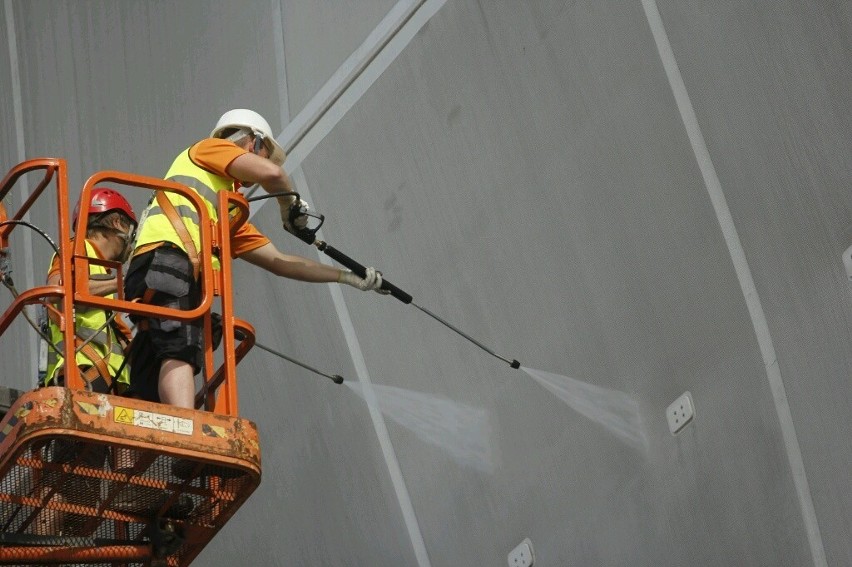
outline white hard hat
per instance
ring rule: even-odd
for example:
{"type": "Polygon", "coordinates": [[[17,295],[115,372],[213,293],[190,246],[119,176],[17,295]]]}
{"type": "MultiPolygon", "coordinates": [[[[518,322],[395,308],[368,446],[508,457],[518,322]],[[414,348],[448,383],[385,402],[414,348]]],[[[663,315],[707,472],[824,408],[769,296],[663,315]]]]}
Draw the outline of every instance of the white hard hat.
{"type": "Polygon", "coordinates": [[[267,121],[258,113],[248,109],[232,109],[222,115],[211,133],[211,137],[221,137],[220,134],[227,129],[236,128],[249,128],[256,134],[261,134],[271,149],[269,159],[281,167],[286,157],[286,154],[275,138],[267,121]]]}

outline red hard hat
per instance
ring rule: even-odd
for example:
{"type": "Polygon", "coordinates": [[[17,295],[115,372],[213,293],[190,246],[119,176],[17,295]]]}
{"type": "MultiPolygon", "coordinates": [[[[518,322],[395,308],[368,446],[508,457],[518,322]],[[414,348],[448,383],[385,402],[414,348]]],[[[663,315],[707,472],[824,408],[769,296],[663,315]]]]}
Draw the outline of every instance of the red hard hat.
{"type": "MultiPolygon", "coordinates": [[[[97,187],[91,190],[91,198],[88,210],[89,215],[105,213],[110,211],[117,210],[126,214],[134,223],[138,222],[131,206],[125,198],[121,194],[114,190],[107,188],[101,188],[97,187]]],[[[76,226],[80,210],[80,201],[78,200],[72,216],[72,225],[76,226]]]]}

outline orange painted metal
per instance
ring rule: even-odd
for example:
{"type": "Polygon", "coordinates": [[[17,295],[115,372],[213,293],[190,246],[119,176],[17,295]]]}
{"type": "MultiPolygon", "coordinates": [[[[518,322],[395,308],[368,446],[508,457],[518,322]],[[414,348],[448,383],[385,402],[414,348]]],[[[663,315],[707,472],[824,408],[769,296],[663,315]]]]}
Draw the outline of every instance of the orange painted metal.
{"type": "MultiPolygon", "coordinates": [[[[5,238],[4,233],[0,230],[0,254],[6,254],[5,250],[8,245],[7,239],[5,238]]],[[[5,207],[2,201],[0,201],[0,223],[7,221],[8,217],[5,207]]]]}
{"type": "MultiPolygon", "coordinates": [[[[64,159],[43,158],[18,164],[0,183],[0,202],[23,175],[41,170],[44,176],[11,219],[21,219],[47,187],[55,185],[59,233],[59,262],[62,285],[37,287],[21,292],[0,317],[0,337],[26,306],[51,301],[59,311],[64,340],[63,359],[74,360],[73,324],[75,307],[92,306],[115,312],[187,321],[202,318],[206,342],[203,381],[194,410],[85,391],[79,369],[72,363],[65,368],[66,388],[42,388],[22,395],[0,423],[0,565],[86,564],[187,566],[259,485],[261,475],[258,436],[254,423],[238,417],[236,366],[254,344],[254,327],[233,315],[230,236],[248,219],[248,204],[240,194],[219,192],[218,217],[229,222],[213,222],[199,196],[185,186],[164,180],[114,171],[101,172],[88,178],[80,198],[85,203],[95,185],[119,186],[135,190],[176,192],[187,198],[197,209],[201,230],[201,304],[187,312],[125,300],[120,293],[112,300],[89,293],[89,264],[103,264],[122,277],[120,264],[87,257],[82,239],[72,239],[64,159]],[[155,496],[156,513],[139,513],[117,505],[127,493],[155,496]],[[223,326],[221,363],[217,368],[212,343],[212,308],[218,299],[223,326]],[[119,455],[134,455],[132,469],[120,468],[119,455]],[[221,270],[212,270],[212,254],[220,257],[221,270]],[[89,487],[86,498],[68,487],[89,487]],[[165,548],[158,542],[163,534],[172,534],[165,548]],[[185,511],[178,516],[171,512],[179,502],[185,511]],[[45,527],[62,533],[45,534],[45,527]]],[[[88,209],[81,206],[76,233],[83,233],[88,219],[88,209]]],[[[0,226],[0,243],[7,243],[17,224],[0,226]]]]}
{"type": "Polygon", "coordinates": [[[4,533],[21,534],[39,533],[36,524],[40,515],[54,511],[63,515],[62,528],[66,537],[97,538],[113,543],[87,552],[84,546],[67,546],[66,556],[58,546],[0,545],[0,565],[43,564],[48,560],[105,563],[136,560],[139,549],[148,546],[145,561],[152,560],[152,539],[144,534],[152,518],[110,507],[127,487],[145,487],[163,495],[162,511],[180,498],[193,501],[192,511],[187,517],[170,521],[184,541],[172,554],[175,565],[188,565],[249,496],[260,483],[260,458],[256,427],[248,420],[119,397],[55,387],[27,392],[9,409],[0,440],[0,487],[15,486],[16,490],[0,490],[0,523],[4,533]],[[133,474],[90,464],[84,455],[105,445],[113,457],[121,450],[133,450],[137,464],[133,474]],[[172,465],[180,461],[213,466],[228,479],[184,479],[174,476],[172,465]],[[71,502],[57,496],[62,492],[57,486],[91,486],[94,481],[97,494],[88,501],[71,502]],[[74,456],[61,463],[55,457],[58,448],[74,443],[74,456]],[[124,537],[122,545],[114,543],[124,537]]]}
{"type": "Polygon", "coordinates": [[[126,546],[101,546],[83,547],[70,549],[59,546],[34,548],[30,546],[6,547],[0,549],[3,555],[0,565],[25,565],[37,560],[39,564],[67,565],[69,562],[75,564],[83,564],[95,562],[104,563],[103,557],[109,557],[111,561],[123,564],[131,562],[139,564],[143,564],[151,556],[150,547],[141,545],[130,545],[126,546]]]}

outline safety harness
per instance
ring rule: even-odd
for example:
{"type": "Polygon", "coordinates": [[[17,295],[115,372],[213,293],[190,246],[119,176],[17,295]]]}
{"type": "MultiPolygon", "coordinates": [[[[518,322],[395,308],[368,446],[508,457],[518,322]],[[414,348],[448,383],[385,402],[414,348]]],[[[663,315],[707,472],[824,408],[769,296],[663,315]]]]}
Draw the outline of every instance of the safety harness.
{"type": "MultiPolygon", "coordinates": [[[[111,390],[116,388],[109,365],[110,358],[115,354],[126,355],[125,350],[129,344],[120,328],[114,322],[115,314],[106,312],[107,320],[99,329],[91,329],[84,327],[75,328],[74,340],[75,344],[75,353],[82,353],[92,365],[82,371],[82,378],[89,387],[99,378],[103,380],[107,387],[111,390]],[[90,343],[102,344],[106,353],[103,357],[90,343]]],[[[64,341],[59,341],[51,346],[56,350],[48,355],[48,363],[54,365],[58,363],[58,359],[64,349],[64,341]]],[[[45,304],[49,319],[59,327],[63,317],[53,305],[45,304]]],[[[52,379],[63,380],[65,366],[56,369],[56,374],[52,379]]],[[[124,366],[124,360],[115,375],[119,376],[124,366]]]]}
{"type": "Polygon", "coordinates": [[[157,191],[156,195],[156,199],[161,209],[172,225],[184,246],[190,261],[193,267],[193,277],[197,280],[200,268],[200,260],[198,251],[193,240],[186,227],[171,201],[167,197],[163,191],[157,191]]]}
{"type": "MultiPolygon", "coordinates": [[[[127,338],[115,322],[115,314],[107,310],[102,310],[102,316],[98,315],[98,309],[90,309],[77,313],[73,322],[64,321],[63,314],[53,305],[48,302],[44,302],[47,317],[53,328],[50,333],[46,381],[59,380],[64,375],[66,360],[60,365],[60,359],[64,354],[65,345],[59,329],[70,324],[74,325],[75,364],[82,369],[82,376],[87,385],[94,390],[93,382],[102,379],[106,388],[116,388],[113,377],[121,377],[121,370],[115,372],[111,371],[110,362],[113,356],[124,358],[127,338]],[[83,358],[77,359],[78,353],[83,358]]],[[[98,281],[112,280],[116,277],[103,268],[90,266],[89,280],[98,281]]],[[[86,240],[86,251],[88,255],[96,255],[95,248],[86,240]]],[[[115,367],[120,364],[114,362],[115,367]]]]}

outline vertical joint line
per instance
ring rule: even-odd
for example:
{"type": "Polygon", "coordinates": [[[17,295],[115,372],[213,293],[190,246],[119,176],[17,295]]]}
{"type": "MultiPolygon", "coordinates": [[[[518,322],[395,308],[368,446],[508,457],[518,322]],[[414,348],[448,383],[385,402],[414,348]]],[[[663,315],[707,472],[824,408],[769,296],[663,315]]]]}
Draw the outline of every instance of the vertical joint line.
{"type": "Polygon", "coordinates": [[[750,269],[719,179],[714,166],[665,29],[655,0],[641,0],[644,10],[683,123],[721,229],[745,300],[760,349],[779,423],[800,507],[813,562],[816,567],[827,567],[827,561],[798,440],[783,381],[765,314],[750,269]]]}
{"type": "MultiPolygon", "coordinates": [[[[26,150],[24,134],[20,70],[12,0],[5,0],[4,6],[8,44],[15,131],[18,164],[26,159],[26,150]]],[[[31,231],[22,232],[24,256],[24,284],[26,289],[32,289],[35,284],[33,257],[33,240],[31,231]]],[[[38,360],[38,335],[30,335],[27,343],[29,350],[30,374],[33,386],[37,384],[38,360]]],[[[27,200],[29,193],[29,186],[25,178],[18,180],[20,197],[22,205],[27,200]]],[[[22,219],[30,222],[30,216],[28,212],[22,219]]]]}

